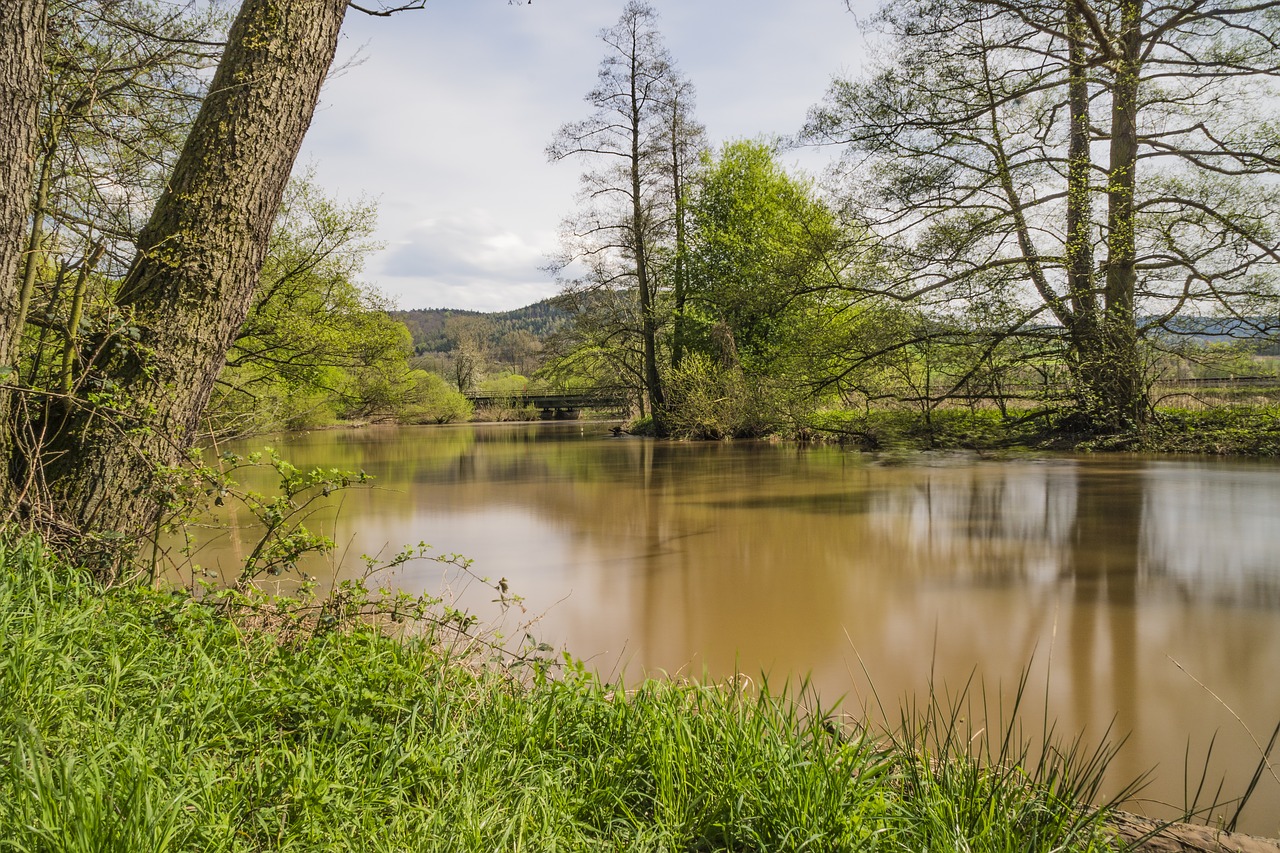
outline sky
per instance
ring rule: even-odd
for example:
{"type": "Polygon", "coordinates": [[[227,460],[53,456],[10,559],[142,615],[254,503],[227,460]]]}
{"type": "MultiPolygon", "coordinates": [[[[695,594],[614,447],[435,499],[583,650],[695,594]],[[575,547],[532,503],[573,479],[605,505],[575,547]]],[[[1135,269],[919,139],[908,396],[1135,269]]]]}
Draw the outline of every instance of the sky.
{"type": "MultiPolygon", "coordinates": [[[[590,114],[585,100],[606,49],[597,34],[617,21],[625,0],[539,0],[516,4],[503,0],[431,0],[424,9],[382,18],[349,12],[336,62],[300,155],[299,168],[312,168],[322,189],[339,200],[373,199],[380,209],[376,237],[385,247],[370,257],[362,278],[403,309],[440,308],[498,311],[520,308],[556,293],[554,276],[541,269],[557,247],[559,223],[573,210],[583,161],[548,162],[544,150],[560,126],[590,114]]],[[[697,91],[697,114],[714,146],[732,139],[794,135],[834,75],[856,74],[866,51],[866,39],[842,0],[652,0],[669,51],[697,91]]],[[[802,150],[782,155],[787,165],[817,174],[833,154],[828,150],[802,150]]],[[[859,16],[871,13],[873,0],[854,0],[859,16]]]]}

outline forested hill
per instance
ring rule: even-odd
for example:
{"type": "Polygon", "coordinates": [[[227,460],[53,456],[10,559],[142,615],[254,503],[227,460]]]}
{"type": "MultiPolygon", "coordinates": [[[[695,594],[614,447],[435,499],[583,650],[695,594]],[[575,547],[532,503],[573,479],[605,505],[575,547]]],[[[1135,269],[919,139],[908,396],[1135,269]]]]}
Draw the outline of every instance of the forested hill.
{"type": "Polygon", "coordinates": [[[403,322],[410,331],[415,351],[420,354],[452,351],[458,339],[453,330],[460,322],[471,327],[478,327],[489,344],[496,346],[503,337],[514,332],[527,332],[541,341],[556,330],[565,322],[566,314],[554,306],[552,300],[547,299],[522,308],[503,312],[488,313],[455,309],[420,309],[389,312],[393,319],[403,322]]]}

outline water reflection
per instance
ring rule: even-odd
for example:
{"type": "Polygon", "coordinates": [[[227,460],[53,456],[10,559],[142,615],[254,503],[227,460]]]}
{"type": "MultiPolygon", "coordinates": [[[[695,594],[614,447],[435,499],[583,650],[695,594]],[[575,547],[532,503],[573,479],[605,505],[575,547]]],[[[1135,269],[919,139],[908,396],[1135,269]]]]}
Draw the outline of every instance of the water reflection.
{"type": "MultiPolygon", "coordinates": [[[[897,465],[837,449],[744,444],[678,444],[609,437],[606,427],[570,423],[487,427],[375,429],[284,437],[277,445],[294,463],[364,469],[378,478],[376,490],[346,493],[333,535],[353,555],[423,540],[473,558],[482,573],[506,576],[534,611],[546,611],[541,632],[607,672],[769,673],[777,681],[809,673],[827,697],[874,708],[877,694],[895,714],[898,699],[935,685],[954,690],[975,675],[993,692],[1012,683],[1034,657],[1032,692],[1066,731],[1131,733],[1115,775],[1126,778],[1160,764],[1152,797],[1181,803],[1183,752],[1202,754],[1214,730],[1220,729],[1213,767],[1241,791],[1257,759],[1251,743],[1229,712],[1178,667],[1204,681],[1255,730],[1268,731],[1280,715],[1280,576],[1271,529],[1280,512],[1279,467],[1265,464],[1080,457],[992,461],[964,455],[932,455],[897,465]]],[[[1246,815],[1254,832],[1280,832],[1280,789],[1272,785],[1246,815]]],[[[432,587],[431,567],[418,567],[399,577],[406,588],[432,587]]],[[[233,566],[235,554],[226,543],[203,560],[233,566]]]]}

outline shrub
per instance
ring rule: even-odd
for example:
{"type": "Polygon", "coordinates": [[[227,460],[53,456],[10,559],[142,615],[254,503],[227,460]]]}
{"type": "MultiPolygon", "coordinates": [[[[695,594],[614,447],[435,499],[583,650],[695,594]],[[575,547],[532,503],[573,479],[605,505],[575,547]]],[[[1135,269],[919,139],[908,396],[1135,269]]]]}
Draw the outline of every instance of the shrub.
{"type": "Polygon", "coordinates": [[[667,386],[668,408],[664,415],[666,429],[675,437],[698,439],[747,438],[770,434],[782,424],[785,409],[780,394],[766,386],[762,379],[747,376],[740,368],[722,368],[701,353],[691,353],[669,376],[667,386]]]}
{"type": "Polygon", "coordinates": [[[397,413],[397,419],[404,423],[433,423],[440,424],[464,421],[473,415],[473,405],[467,397],[453,388],[439,375],[417,369],[408,376],[412,385],[397,413]]]}

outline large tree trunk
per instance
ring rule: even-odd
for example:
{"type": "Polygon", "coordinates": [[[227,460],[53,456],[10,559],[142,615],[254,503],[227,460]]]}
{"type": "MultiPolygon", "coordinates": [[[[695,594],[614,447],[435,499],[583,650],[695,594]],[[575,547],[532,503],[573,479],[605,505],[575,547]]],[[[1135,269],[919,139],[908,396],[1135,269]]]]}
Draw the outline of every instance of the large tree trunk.
{"type": "MultiPolygon", "coordinates": [[[[0,114],[4,121],[0,134],[0,368],[8,368],[0,383],[11,383],[17,380],[16,360],[18,345],[20,289],[18,275],[24,250],[24,234],[31,207],[33,170],[38,126],[38,109],[46,29],[46,3],[42,0],[9,0],[0,7],[0,114]]],[[[12,452],[12,436],[9,431],[11,392],[0,388],[0,499],[4,510],[10,510],[12,500],[8,470],[12,452]]]]}
{"type": "Polygon", "coordinates": [[[3,130],[0,134],[0,365],[13,367],[16,350],[15,322],[18,314],[19,290],[17,276],[24,250],[24,235],[31,206],[33,172],[38,125],[37,107],[43,68],[46,8],[43,0],[9,0],[0,9],[0,113],[4,118],[3,130]]]}
{"type": "Polygon", "coordinates": [[[133,542],[157,518],[157,469],[179,463],[197,432],[212,386],[255,295],[270,229],[334,52],[348,0],[245,0],[230,33],[227,48],[166,189],[139,240],[138,253],[115,301],[128,325],[117,339],[126,345],[102,367],[92,372],[84,385],[96,395],[65,410],[51,428],[56,436],[44,459],[53,513],[86,534],[109,533],[108,542],[133,542]]]}
{"type": "Polygon", "coordinates": [[[1087,412],[1091,407],[1089,400],[1097,383],[1101,345],[1098,321],[1098,302],[1094,287],[1094,253],[1093,249],[1091,128],[1088,83],[1087,28],[1076,5],[1080,0],[1065,0],[1069,64],[1068,88],[1069,124],[1065,260],[1067,279],[1067,301],[1070,308],[1069,339],[1069,363],[1077,387],[1082,393],[1082,408],[1087,412]]]}
{"type": "Polygon", "coordinates": [[[1125,429],[1142,422],[1146,408],[1138,349],[1135,311],[1136,273],[1136,223],[1134,197],[1138,148],[1137,128],[1138,96],[1142,41],[1141,25],[1142,0],[1120,0],[1120,29],[1114,45],[1110,155],[1108,188],[1108,224],[1106,278],[1101,357],[1094,391],[1098,407],[1099,425],[1116,429],[1125,429]]]}

